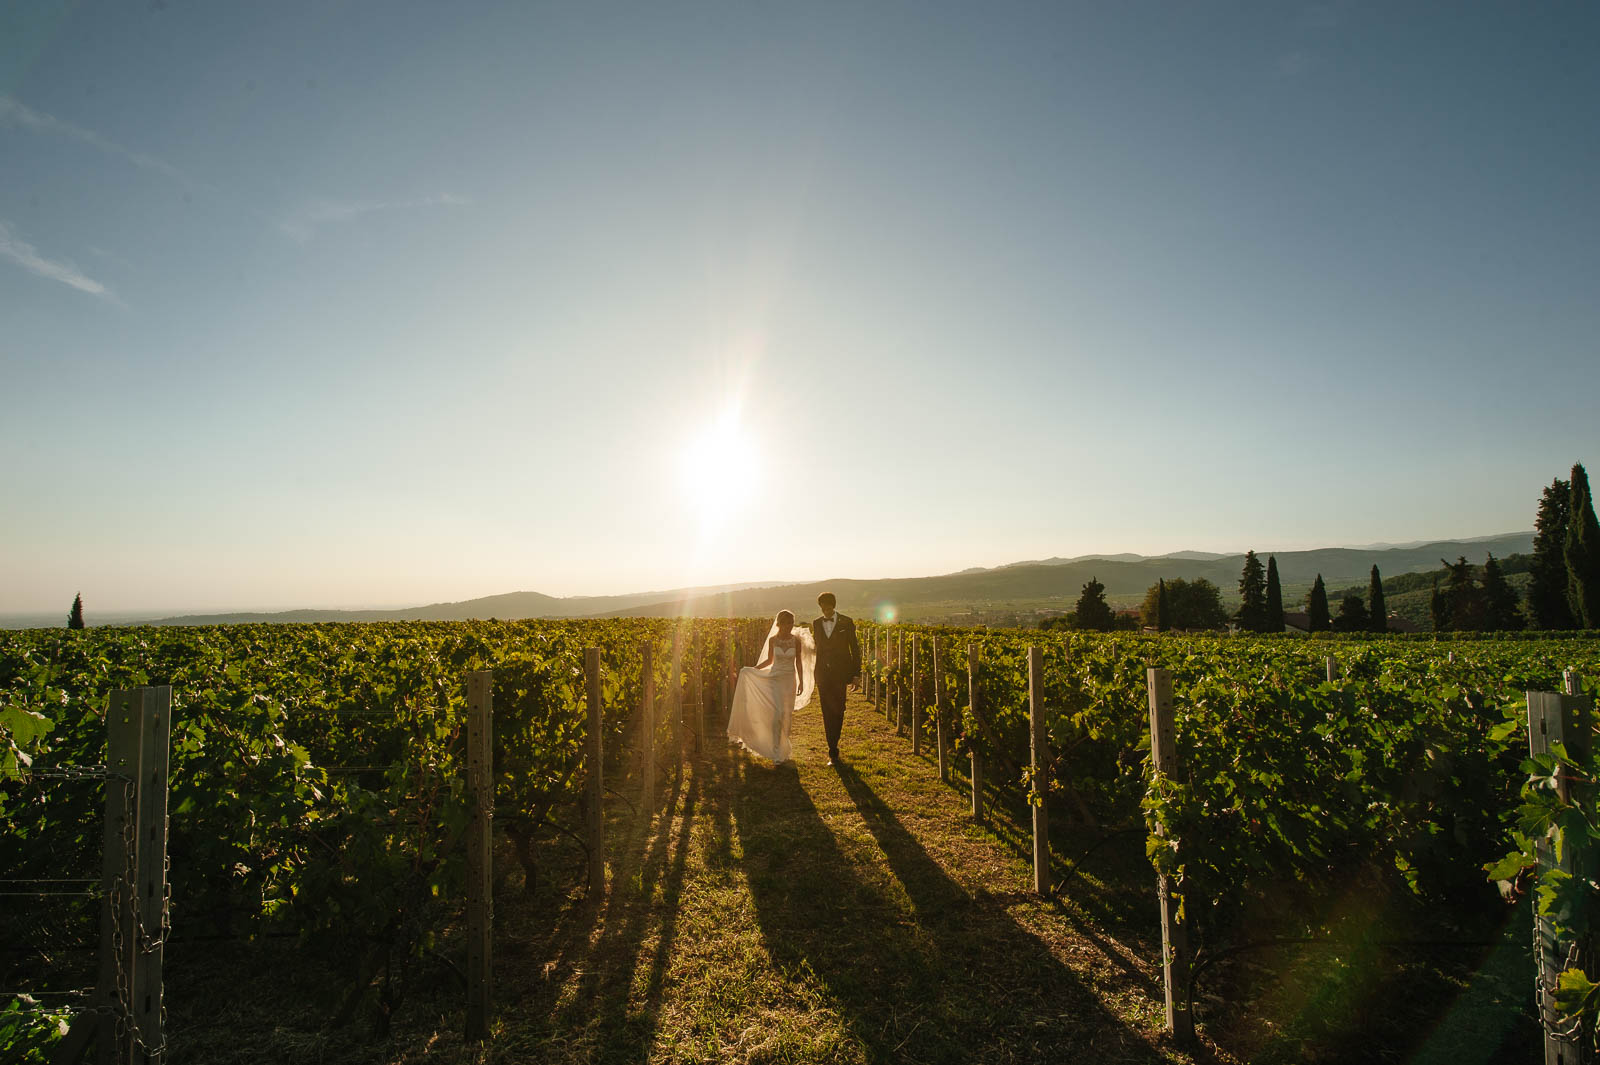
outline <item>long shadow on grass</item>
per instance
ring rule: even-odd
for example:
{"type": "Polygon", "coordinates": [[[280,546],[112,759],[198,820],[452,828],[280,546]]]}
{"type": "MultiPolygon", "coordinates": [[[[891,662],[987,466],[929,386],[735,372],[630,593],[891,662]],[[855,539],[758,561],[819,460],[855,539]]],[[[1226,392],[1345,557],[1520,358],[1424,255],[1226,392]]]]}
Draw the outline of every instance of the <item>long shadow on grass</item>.
{"type": "MultiPolygon", "coordinates": [[[[1160,983],[1136,962],[1134,955],[1159,958],[1160,941],[1153,871],[1144,853],[1143,831],[1122,831],[1107,839],[1106,831],[1071,827],[1063,811],[1052,811],[1052,868],[1058,911],[1078,934],[1098,948],[1102,955],[1148,994],[1161,995],[1160,983]],[[1087,852],[1087,861],[1075,869],[1070,863],[1087,852]]],[[[1025,860],[1031,858],[1031,814],[1019,787],[988,780],[985,786],[986,830],[1004,847],[1025,860]]],[[[951,777],[944,786],[959,793],[963,806],[971,800],[966,758],[950,758],[951,777]]],[[[868,727],[883,734],[893,733],[893,726],[874,719],[868,727]]],[[[924,756],[918,771],[938,772],[933,756],[924,756]]],[[[1017,894],[1025,894],[1020,880],[1017,894]]]]}
{"type": "Polygon", "coordinates": [[[1021,1062],[1077,1060],[1164,1061],[1166,1057],[1102,1005],[1100,997],[1013,919],[997,901],[970,896],[952,880],[861,778],[846,765],[839,774],[895,879],[867,875],[844,851],[793,771],[751,772],[734,791],[733,810],[757,915],[775,962],[789,969],[814,971],[872,1061],[1021,1062]],[[894,880],[910,899],[908,913],[894,880]]]}
{"type": "MultiPolygon", "coordinates": [[[[646,1059],[655,1043],[664,979],[675,938],[690,838],[704,789],[697,772],[672,781],[666,800],[652,823],[642,816],[619,819],[610,826],[610,882],[605,897],[570,915],[556,955],[556,972],[581,971],[577,986],[550,1019],[548,1027],[565,1044],[588,1044],[584,1060],[603,1062],[632,1062],[646,1059]],[[640,950],[645,941],[654,941],[648,956],[640,950]],[[590,939],[594,927],[600,927],[598,938],[590,939]]],[[[530,1002],[532,1009],[546,1008],[544,1003],[530,1002]]],[[[551,992],[560,986],[559,979],[550,985],[551,992]]]]}

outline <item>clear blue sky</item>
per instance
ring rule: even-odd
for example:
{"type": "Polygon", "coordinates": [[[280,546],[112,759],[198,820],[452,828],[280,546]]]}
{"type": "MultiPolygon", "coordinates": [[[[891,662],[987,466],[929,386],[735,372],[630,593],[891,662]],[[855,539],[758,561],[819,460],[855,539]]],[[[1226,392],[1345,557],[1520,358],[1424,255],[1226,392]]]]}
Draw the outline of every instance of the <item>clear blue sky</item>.
{"type": "Polygon", "coordinates": [[[65,608],[76,591],[101,610],[402,604],[525,589],[577,595],[735,580],[914,575],[1058,554],[1293,547],[1480,535],[1531,527],[1541,485],[1600,454],[1594,370],[1600,325],[1600,10],[1589,4],[646,4],[168,3],[9,6],[0,17],[0,491],[0,611],[65,608]]]}

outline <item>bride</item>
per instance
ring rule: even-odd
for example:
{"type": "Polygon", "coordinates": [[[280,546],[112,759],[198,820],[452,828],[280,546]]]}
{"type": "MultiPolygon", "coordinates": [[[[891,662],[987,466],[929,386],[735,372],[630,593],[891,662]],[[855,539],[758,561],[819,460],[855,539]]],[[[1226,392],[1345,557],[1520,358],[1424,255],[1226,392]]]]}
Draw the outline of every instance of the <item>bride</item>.
{"type": "Polygon", "coordinates": [[[769,632],[762,661],[757,666],[741,668],[737,679],[727,732],[729,739],[741,743],[749,750],[776,763],[791,759],[790,724],[793,712],[809,704],[814,686],[815,645],[809,630],[795,628],[795,616],[787,609],[777,614],[769,632]]]}

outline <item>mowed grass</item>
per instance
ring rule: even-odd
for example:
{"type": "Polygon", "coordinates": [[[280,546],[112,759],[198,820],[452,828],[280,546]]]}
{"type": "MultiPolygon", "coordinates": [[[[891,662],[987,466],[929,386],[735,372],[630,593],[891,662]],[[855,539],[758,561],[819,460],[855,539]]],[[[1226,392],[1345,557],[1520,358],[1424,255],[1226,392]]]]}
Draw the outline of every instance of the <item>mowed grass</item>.
{"type": "Polygon", "coordinates": [[[501,1009],[502,1031],[486,1059],[568,1062],[1030,1062],[1050,1060],[1187,1061],[1164,1044],[1158,976],[1123,951],[1075,933],[1073,917],[1024,891],[1028,869],[997,840],[971,824],[960,795],[859,699],[847,711],[843,767],[829,768],[815,707],[796,720],[794,764],[776,766],[717,744],[676,782],[667,779],[656,815],[625,826],[607,898],[585,941],[561,952],[552,967],[534,951],[524,969],[513,960],[499,967],[503,986],[523,993],[501,1009]]]}
{"type": "MultiPolygon", "coordinates": [[[[574,883],[527,892],[510,862],[496,901],[496,1005],[493,1042],[479,1048],[461,1040],[462,986],[441,962],[431,980],[419,978],[382,1039],[360,1026],[332,1032],[320,1027],[330,1013],[309,973],[273,980],[274,964],[253,947],[251,991],[204,1007],[241,968],[214,953],[179,968],[170,991],[174,1061],[463,1062],[637,1063],[656,1062],[1157,1062],[1194,1060],[1164,1036],[1154,911],[1132,932],[1116,926],[1119,907],[1096,898],[1095,881],[1079,877],[1087,907],[1037,899],[1020,853],[971,820],[965,797],[859,696],[847,709],[842,767],[828,767],[815,703],[795,720],[795,763],[775,767],[717,741],[678,772],[664,769],[653,811],[642,810],[637,780],[617,783],[629,800],[608,802],[608,890],[591,900],[574,883]]],[[[557,880],[582,864],[579,852],[550,860],[557,880]]],[[[1201,1046],[1200,1061],[1230,1058],[1201,1046]]]]}

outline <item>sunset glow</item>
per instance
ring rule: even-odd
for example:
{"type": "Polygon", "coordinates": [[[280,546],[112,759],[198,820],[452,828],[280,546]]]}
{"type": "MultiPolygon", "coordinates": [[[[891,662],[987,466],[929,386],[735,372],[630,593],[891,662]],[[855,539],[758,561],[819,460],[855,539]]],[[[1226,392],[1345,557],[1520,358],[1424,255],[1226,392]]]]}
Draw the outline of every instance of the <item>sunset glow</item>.
{"type": "Polygon", "coordinates": [[[760,496],[761,458],[756,445],[741,426],[737,409],[729,409],[688,441],[681,454],[679,468],[681,496],[699,527],[703,538],[713,537],[727,526],[732,519],[752,505],[760,496]]]}

